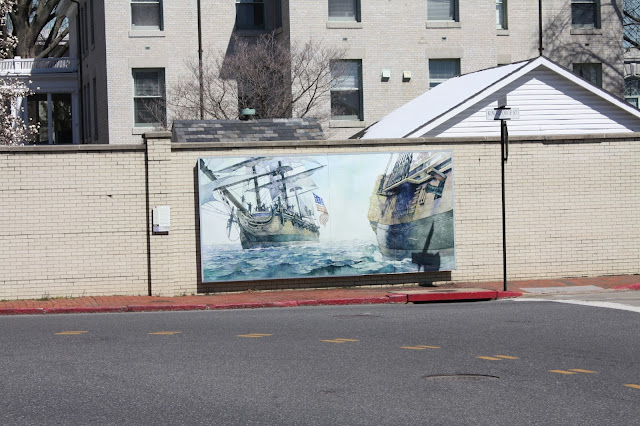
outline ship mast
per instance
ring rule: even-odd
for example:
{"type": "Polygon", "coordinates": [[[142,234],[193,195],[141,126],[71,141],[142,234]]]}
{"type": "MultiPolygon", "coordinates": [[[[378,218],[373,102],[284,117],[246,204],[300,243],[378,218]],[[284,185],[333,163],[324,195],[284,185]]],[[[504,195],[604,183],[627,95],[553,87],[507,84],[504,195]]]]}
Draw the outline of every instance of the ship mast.
{"type": "Polygon", "coordinates": [[[256,210],[260,210],[261,208],[261,200],[259,191],[258,178],[256,169],[254,164],[252,168],[253,173],[255,177],[254,176],[253,182],[254,180],[254,188],[256,200],[256,210]]]}
{"type": "MultiPolygon", "coordinates": [[[[235,205],[238,210],[245,214],[249,214],[248,210],[242,205],[242,203],[237,200],[234,195],[225,188],[221,187],[219,189],[231,203],[235,205]]],[[[214,181],[218,179],[212,171],[205,165],[204,160],[200,159],[200,169],[210,180],[214,181]]]]}

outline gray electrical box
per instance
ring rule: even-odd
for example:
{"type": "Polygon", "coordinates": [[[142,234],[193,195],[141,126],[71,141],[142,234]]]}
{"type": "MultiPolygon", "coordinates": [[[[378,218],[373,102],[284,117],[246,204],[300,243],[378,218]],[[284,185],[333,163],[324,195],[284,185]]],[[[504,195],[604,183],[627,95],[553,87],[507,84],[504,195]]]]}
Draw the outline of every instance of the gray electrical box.
{"type": "Polygon", "coordinates": [[[168,233],[170,229],[170,206],[155,206],[152,211],[152,229],[154,233],[168,233]]]}

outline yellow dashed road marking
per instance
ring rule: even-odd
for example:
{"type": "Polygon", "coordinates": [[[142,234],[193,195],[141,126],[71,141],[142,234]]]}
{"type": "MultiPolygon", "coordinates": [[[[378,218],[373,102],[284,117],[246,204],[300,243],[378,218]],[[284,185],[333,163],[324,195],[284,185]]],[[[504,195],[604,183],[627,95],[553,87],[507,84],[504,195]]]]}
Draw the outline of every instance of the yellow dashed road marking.
{"type": "Polygon", "coordinates": [[[352,342],[356,342],[360,341],[355,339],[351,339],[337,338],[339,339],[323,340],[320,341],[324,342],[337,343],[352,342]]]}
{"type": "Polygon", "coordinates": [[[495,361],[502,360],[501,358],[486,356],[477,356],[476,358],[482,359],[495,361]]]}
{"type": "Polygon", "coordinates": [[[160,332],[155,332],[147,333],[150,335],[171,335],[180,334],[183,332],[179,331],[158,331],[160,332]]]}
{"type": "Polygon", "coordinates": [[[237,337],[254,338],[258,338],[271,336],[274,334],[256,333],[248,333],[250,334],[238,335],[237,336],[237,337]]]}
{"type": "Polygon", "coordinates": [[[514,360],[520,359],[518,357],[503,355],[494,355],[494,357],[505,359],[514,360]]]}
{"type": "Polygon", "coordinates": [[[577,372],[580,373],[597,374],[597,371],[586,370],[582,369],[569,369],[569,371],[577,372]]]}
{"type": "Polygon", "coordinates": [[[577,373],[572,371],[558,370],[547,370],[550,372],[554,373],[570,375],[571,374],[577,374],[577,373]]]}
{"type": "Polygon", "coordinates": [[[64,332],[55,333],[55,335],[79,335],[84,334],[89,332],[87,331],[62,331],[64,332]]]}
{"type": "Polygon", "coordinates": [[[640,385],[634,384],[624,384],[624,386],[636,389],[640,389],[640,385]]]}
{"type": "Polygon", "coordinates": [[[441,348],[439,346],[421,345],[418,345],[414,346],[403,346],[400,348],[407,349],[419,350],[432,349],[437,349],[441,348]]]}

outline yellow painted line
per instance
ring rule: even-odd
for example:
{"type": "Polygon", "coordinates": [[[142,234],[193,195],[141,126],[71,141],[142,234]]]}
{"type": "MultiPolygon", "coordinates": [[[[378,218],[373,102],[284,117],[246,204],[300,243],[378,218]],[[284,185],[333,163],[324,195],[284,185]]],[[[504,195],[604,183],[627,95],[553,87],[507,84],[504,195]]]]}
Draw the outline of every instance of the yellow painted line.
{"type": "Polygon", "coordinates": [[[501,358],[485,356],[477,356],[476,358],[482,359],[495,361],[502,360],[501,358]]]}
{"type": "Polygon", "coordinates": [[[336,338],[338,339],[334,339],[320,340],[323,342],[338,343],[353,342],[357,342],[360,340],[352,339],[336,338]]]}
{"type": "Polygon", "coordinates": [[[273,334],[254,333],[249,333],[251,334],[237,335],[237,337],[258,338],[272,336],[273,334]]]}
{"type": "Polygon", "coordinates": [[[62,331],[64,332],[55,333],[55,335],[79,335],[84,334],[89,332],[87,331],[62,331]]]}
{"type": "Polygon", "coordinates": [[[336,340],[347,342],[357,342],[360,340],[352,339],[348,339],[341,338],[337,339],[333,339],[336,340]]]}
{"type": "Polygon", "coordinates": [[[179,331],[162,331],[158,332],[154,332],[148,333],[150,335],[171,335],[180,334],[183,332],[179,331]]]}
{"type": "Polygon", "coordinates": [[[494,355],[494,357],[505,359],[515,360],[519,359],[518,357],[503,355],[494,355]]]}
{"type": "Polygon", "coordinates": [[[416,347],[410,346],[402,346],[401,348],[405,349],[420,350],[424,350],[427,348],[421,347],[414,346],[416,347]]]}
{"type": "Polygon", "coordinates": [[[437,349],[441,348],[439,346],[423,345],[418,345],[417,347],[427,348],[432,349],[437,349]]]}
{"type": "Polygon", "coordinates": [[[340,340],[321,340],[322,342],[339,343],[344,343],[344,341],[340,340]]]}
{"type": "Polygon", "coordinates": [[[586,370],[582,369],[570,369],[569,371],[577,372],[580,373],[597,374],[597,371],[586,370]]]}
{"type": "Polygon", "coordinates": [[[640,389],[640,385],[634,384],[625,384],[624,386],[636,389],[640,389]]]}
{"type": "Polygon", "coordinates": [[[549,370],[547,371],[560,374],[564,374],[568,375],[573,374],[577,374],[577,373],[572,371],[558,370],[549,370]]]}

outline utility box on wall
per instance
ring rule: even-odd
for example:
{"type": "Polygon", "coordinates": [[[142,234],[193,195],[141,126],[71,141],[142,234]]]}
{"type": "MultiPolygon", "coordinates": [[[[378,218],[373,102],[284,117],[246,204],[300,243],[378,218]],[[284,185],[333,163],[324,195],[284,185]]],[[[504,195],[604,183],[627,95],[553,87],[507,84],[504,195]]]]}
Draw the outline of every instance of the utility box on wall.
{"type": "Polygon", "coordinates": [[[152,227],[153,233],[167,234],[170,229],[170,206],[155,206],[152,211],[152,227]]]}

